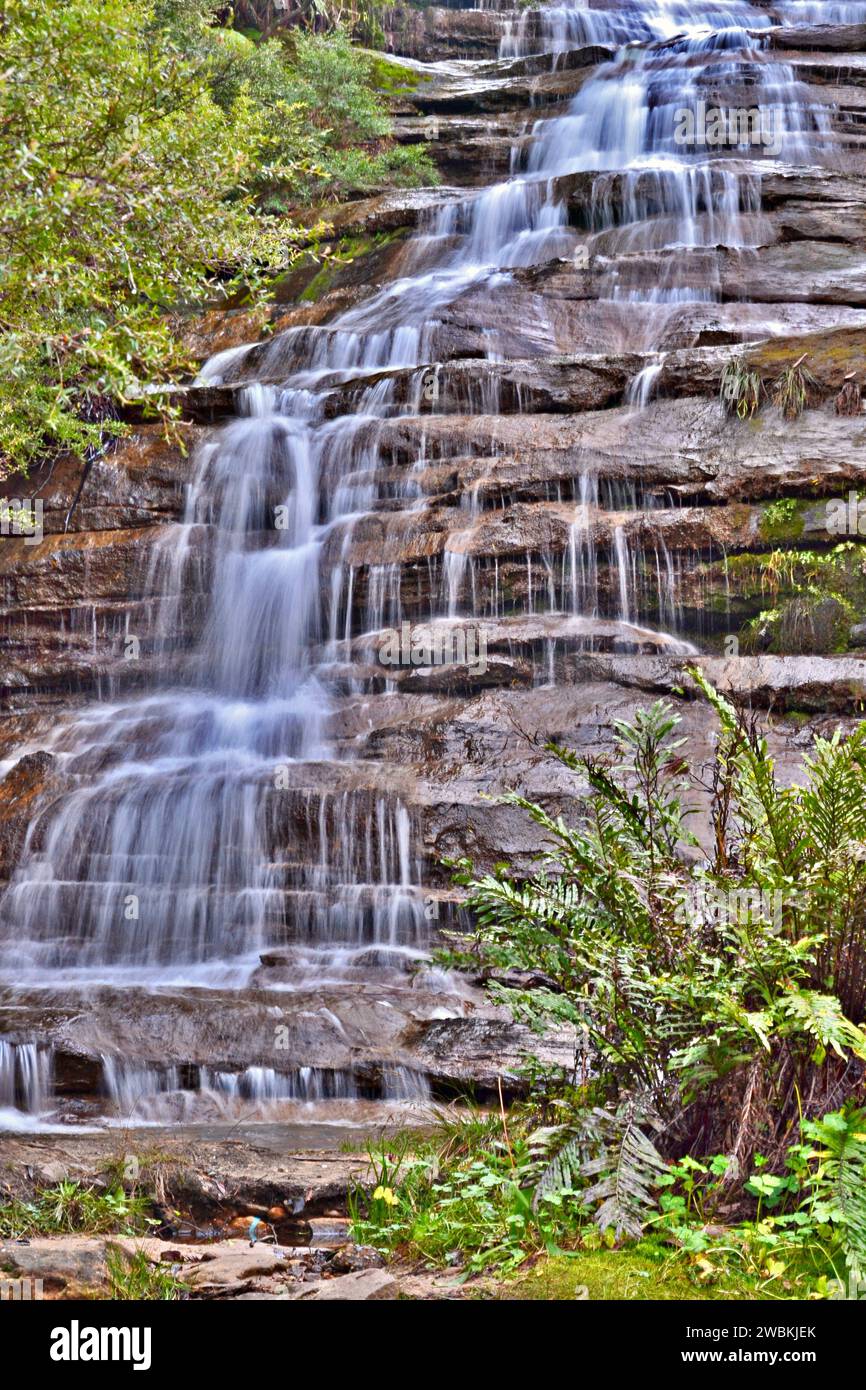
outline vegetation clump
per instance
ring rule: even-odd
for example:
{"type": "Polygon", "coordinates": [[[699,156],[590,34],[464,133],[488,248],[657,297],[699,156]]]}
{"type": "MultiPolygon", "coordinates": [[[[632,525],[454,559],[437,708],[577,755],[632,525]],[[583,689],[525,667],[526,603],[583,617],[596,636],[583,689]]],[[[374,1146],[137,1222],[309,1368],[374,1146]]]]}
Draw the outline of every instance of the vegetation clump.
{"type": "Polygon", "coordinates": [[[383,99],[375,90],[369,61],[341,32],[256,41],[225,25],[228,12],[205,0],[70,0],[62,6],[8,0],[0,24],[0,199],[0,477],[28,468],[61,450],[92,459],[122,431],[123,402],[141,396],[142,384],[163,381],[191,368],[175,329],[190,311],[238,294],[263,295],[315,233],[298,229],[296,212],[303,203],[384,185],[429,182],[435,177],[423,147],[395,148],[383,99]]]}
{"type": "Polygon", "coordinates": [[[720,401],[726,414],[735,414],[742,420],[753,418],[759,409],[765,393],[760,373],[750,368],[741,358],[726,364],[722,372],[720,383],[720,401]]]}
{"type": "MultiPolygon", "coordinates": [[[[512,1113],[447,1121],[427,1150],[391,1150],[377,1183],[393,1200],[356,1202],[355,1223],[365,1239],[470,1273],[518,1271],[540,1255],[561,1261],[636,1243],[687,1276],[695,1288],[753,1297],[837,1297],[866,1277],[866,911],[866,723],[848,737],[817,738],[803,766],[803,786],[782,785],[761,729],[693,672],[692,676],[715,711],[720,729],[710,766],[689,774],[675,712],[662,701],[615,725],[615,750],[610,760],[590,760],[551,744],[551,751],[590,788],[585,820],[574,826],[515,793],[505,797],[544,830],[548,846],[536,873],[523,881],[508,870],[477,876],[467,861],[458,866],[478,923],[469,959],[509,972],[533,972],[533,987],[498,986],[497,994],[516,1017],[540,1031],[568,1022],[578,1039],[573,1069],[566,1076],[536,1065],[527,1075],[528,1096],[512,1113]],[[688,825],[697,776],[711,796],[709,848],[702,852],[688,825]]],[[[463,941],[450,963],[467,959],[463,941]]]]}
{"type": "Polygon", "coordinates": [[[782,370],[772,387],[772,400],[784,418],[790,420],[798,418],[807,404],[813,403],[819,398],[820,390],[819,383],[803,364],[805,359],[805,354],[794,363],[782,370]]]}
{"type": "MultiPolygon", "coordinates": [[[[806,353],[783,369],[769,384],[762,378],[760,371],[743,358],[737,358],[725,364],[720,377],[719,396],[723,411],[729,415],[735,414],[742,420],[752,420],[768,399],[786,420],[796,420],[806,407],[819,404],[823,394],[821,384],[804,364],[806,353]]],[[[852,410],[839,411],[837,397],[837,413],[858,413],[852,410]]]]}
{"type": "Polygon", "coordinates": [[[150,1223],[151,1202],[144,1194],[129,1194],[120,1186],[102,1189],[86,1187],[74,1181],[64,1181],[53,1187],[44,1189],[29,1201],[14,1199],[5,1202],[0,1209],[0,1238],[17,1240],[37,1236],[83,1233],[91,1234],[110,1233],[136,1234],[145,1231],[150,1223]]]}

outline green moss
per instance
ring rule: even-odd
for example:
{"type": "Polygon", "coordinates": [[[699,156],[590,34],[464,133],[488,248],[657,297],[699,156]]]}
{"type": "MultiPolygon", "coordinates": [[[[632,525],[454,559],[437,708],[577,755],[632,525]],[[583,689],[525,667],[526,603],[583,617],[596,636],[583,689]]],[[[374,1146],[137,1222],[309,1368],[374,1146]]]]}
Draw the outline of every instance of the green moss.
{"type": "Polygon", "coordinates": [[[528,1273],[505,1287],[500,1298],[545,1301],[573,1300],[584,1296],[593,1301],[642,1301],[757,1300],[770,1297],[749,1280],[730,1272],[723,1272],[712,1284],[701,1284],[691,1277],[687,1265],[647,1241],[626,1249],[576,1253],[574,1257],[545,1257],[528,1273]]]}
{"type": "Polygon", "coordinates": [[[378,233],[371,236],[360,235],[343,237],[333,248],[332,254],[310,280],[298,297],[301,303],[312,303],[317,301],[332,288],[340,273],[349,264],[365,256],[402,237],[404,233],[401,228],[395,231],[378,233]]]}
{"type": "Polygon", "coordinates": [[[370,69],[373,88],[390,97],[398,97],[415,91],[423,80],[420,74],[399,64],[393,63],[384,58],[377,57],[371,60],[370,69]]]}
{"type": "Polygon", "coordinates": [[[804,529],[804,515],[807,504],[792,498],[773,501],[763,508],[759,522],[761,535],[764,539],[771,542],[792,541],[799,539],[804,529]]]}

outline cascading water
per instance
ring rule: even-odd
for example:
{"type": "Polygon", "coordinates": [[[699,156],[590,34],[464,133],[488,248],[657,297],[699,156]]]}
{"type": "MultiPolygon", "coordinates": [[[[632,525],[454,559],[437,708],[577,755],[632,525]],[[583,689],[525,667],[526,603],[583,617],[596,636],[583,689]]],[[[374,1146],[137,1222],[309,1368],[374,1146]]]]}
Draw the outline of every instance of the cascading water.
{"type": "MultiPolygon", "coordinates": [[[[505,58],[604,44],[616,50],[583,85],[565,112],[537,122],[523,172],[488,189],[448,202],[413,239],[404,276],[325,326],[293,329],[255,347],[220,354],[202,372],[204,382],[244,383],[240,415],[199,452],[183,518],[158,545],[149,581],[156,617],[150,635],[164,672],[152,690],[92,706],[57,730],[53,742],[65,789],[32,822],[25,851],[0,908],[0,969],[15,986],[49,990],[61,986],[232,988],[248,984],[264,948],[287,944],[290,979],[283,988],[375,978],[378,950],[393,964],[421,960],[429,935],[411,796],[353,757],[335,739],[332,715],[352,641],[413,616],[430,619],[556,613],[587,622],[586,633],[565,627],[563,642],[591,642],[593,621],[618,622],[629,641],[649,620],[668,630],[677,627],[676,568],[661,539],[639,575],[632,520],[652,530],[652,507],[604,498],[588,469],[574,498],[554,504],[569,515],[569,542],[559,557],[528,551],[504,585],[499,560],[475,559],[472,539],[486,512],[476,492],[426,569],[411,602],[400,562],[377,558],[365,527],[399,502],[417,519],[426,507],[417,472],[429,462],[425,447],[399,485],[383,477],[382,427],[397,416],[448,408],[438,374],[445,313],[459,298],[482,291],[490,304],[515,269],[590,253],[611,343],[649,354],[626,396],[635,411],[645,406],[660,378],[671,321],[684,306],[713,300],[716,288],[684,253],[755,246],[763,234],[756,158],[811,160],[828,151],[829,117],[764,46],[770,16],[744,0],[649,0],[609,10],[574,5],[525,12],[502,40],[505,58]],[[733,99],[774,112],[776,148],[684,146],[676,134],[683,110],[733,99]],[[588,174],[584,230],[570,226],[564,183],[588,174]],[[346,382],[359,383],[351,411],[330,419],[328,394],[346,382]],[[189,610],[191,593],[203,595],[204,619],[189,610]],[[611,507],[606,541],[593,529],[611,507]],[[615,579],[605,590],[599,582],[603,559],[615,579]],[[410,390],[400,395],[400,372],[411,375],[410,390]]],[[[104,1091],[119,1114],[138,1107],[142,1096],[206,1094],[221,1104],[354,1096],[353,1084],[319,1068],[200,1069],[192,1086],[173,1070],[124,1061],[122,1028],[104,1062],[104,1091]]],[[[0,1045],[0,1105],[43,1109],[48,1078],[42,1052],[27,1063],[0,1045]]],[[[479,328],[484,347],[473,409],[494,415],[498,395],[481,368],[502,356],[494,317],[479,328]]],[[[379,1091],[388,1100],[423,1093],[423,1081],[398,1067],[379,1091]]],[[[829,14],[863,7],[790,4],[782,12],[829,14]]],[[[538,678],[555,679],[554,643],[548,643],[538,678]]],[[[163,1099],[138,1114],[164,1115],[163,1099]]]]}

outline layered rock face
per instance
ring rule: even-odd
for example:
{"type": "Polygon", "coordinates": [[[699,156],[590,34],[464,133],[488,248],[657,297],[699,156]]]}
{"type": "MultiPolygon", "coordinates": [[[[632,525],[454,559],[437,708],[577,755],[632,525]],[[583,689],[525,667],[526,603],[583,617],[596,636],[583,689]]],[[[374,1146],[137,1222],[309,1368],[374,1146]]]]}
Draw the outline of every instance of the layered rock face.
{"type": "MultiPolygon", "coordinates": [[[[174,393],[183,418],[171,440],[151,424],[86,469],[63,460],[26,488],[45,534],[2,539],[4,779],[0,787],[0,1120],[17,1128],[98,1115],[167,1121],[306,1116],[365,1119],[403,1113],[430,1094],[489,1093],[535,1044],[490,1006],[479,988],[428,964],[438,930],[464,921],[443,860],[468,854],[483,869],[506,859],[525,872],[541,847],[533,825],[489,794],[515,788],[568,816],[578,812],[586,789],[545,751],[550,738],[594,754],[609,749],[609,724],[663,694],[679,707],[693,767],[710,758],[714,728],[683,669],[697,661],[718,685],[768,712],[774,749],[791,776],[816,729],[852,724],[866,695],[861,641],[866,600],[860,501],[866,442],[859,392],[866,341],[866,172],[862,152],[866,5],[647,4],[394,12],[388,22],[399,140],[428,140],[444,177],[441,187],[352,202],[333,214],[333,260],[299,267],[282,285],[267,323],[235,311],[194,325],[202,376],[174,393]],[[719,382],[764,382],[759,409],[723,410],[719,382]],[[783,390],[806,382],[806,409],[794,415],[783,390]]],[[[551,1040],[546,1055],[568,1065],[568,1038],[551,1040]]]]}

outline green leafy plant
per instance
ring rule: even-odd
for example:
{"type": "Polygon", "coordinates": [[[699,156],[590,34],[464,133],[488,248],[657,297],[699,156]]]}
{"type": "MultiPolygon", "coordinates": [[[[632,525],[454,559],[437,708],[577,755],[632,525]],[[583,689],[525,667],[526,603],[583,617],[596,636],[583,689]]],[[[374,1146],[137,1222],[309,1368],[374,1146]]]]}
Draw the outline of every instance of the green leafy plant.
{"type": "Polygon", "coordinates": [[[100,456],[123,431],[122,410],[131,399],[170,422],[172,409],[142,386],[169,381],[192,369],[179,332],[191,309],[240,299],[261,300],[304,247],[315,246],[319,222],[301,231],[291,215],[301,204],[355,190],[436,180],[424,149],[395,147],[384,99],[374,89],[370,60],[341,32],[256,42],[229,27],[230,14],[200,0],[111,0],[71,0],[58,7],[7,0],[0,29],[3,78],[0,89],[0,478],[64,450],[85,460],[100,456]]]}
{"type": "Polygon", "coordinates": [[[692,679],[715,710],[721,728],[711,773],[713,849],[703,861],[687,828],[689,781],[675,714],[663,701],[637,714],[633,724],[615,724],[615,751],[605,763],[552,749],[589,786],[593,800],[582,823],[572,826],[514,793],[504,799],[524,808],[548,838],[540,869],[522,881],[507,873],[474,877],[464,864],[458,876],[470,885],[480,951],[499,967],[544,973],[544,988],[500,989],[497,995],[540,1030],[568,1020],[585,1042],[579,1070],[586,1098],[574,1097],[573,1143],[557,1145],[542,1189],[545,1197],[562,1182],[579,1189],[585,1209],[615,1193],[616,1159],[646,1161],[646,1180],[634,1188],[634,1211],[614,1223],[622,1234],[635,1234],[655,1201],[652,1152],[665,1160],[728,1151],[726,1183],[736,1184],[762,1139],[772,1141],[772,1173],[778,1173],[801,1107],[812,1118],[830,1087],[853,1085],[858,1073],[851,1060],[866,1058],[866,1039],[860,1022],[866,1011],[866,725],[847,737],[818,738],[804,765],[804,786],[782,786],[762,733],[693,670],[692,679]],[[594,1106],[613,1116],[641,1101],[659,1118],[659,1138],[633,1118],[630,1132],[640,1152],[607,1144],[606,1186],[587,1196],[581,1130],[594,1106]]]}
{"type": "Polygon", "coordinates": [[[581,1203],[593,1212],[593,1221],[603,1233],[610,1231],[615,1240],[625,1235],[638,1240],[648,1215],[656,1209],[656,1191],[669,1170],[645,1131],[658,1126],[657,1117],[637,1100],[628,1100],[613,1113],[596,1107],[581,1118],[580,1132],[557,1151],[542,1173],[536,1186],[533,1202],[535,1210],[543,1199],[577,1189],[581,1203]]]}
{"type": "Polygon", "coordinates": [[[30,1201],[13,1200],[0,1207],[0,1236],[19,1239],[34,1235],[52,1235],[84,1232],[91,1233],[113,1232],[131,1234],[139,1233],[149,1225],[150,1202],[146,1197],[129,1195],[120,1187],[103,1190],[84,1186],[74,1181],[64,1181],[54,1187],[45,1189],[30,1201]]]}
{"type": "Polygon", "coordinates": [[[805,1135],[817,1146],[812,1155],[816,1165],[809,1177],[809,1212],[813,1220],[830,1223],[839,1237],[848,1271],[857,1280],[866,1280],[866,1109],[850,1107],[827,1115],[816,1121],[806,1121],[803,1127],[805,1135]]]}
{"type": "Polygon", "coordinates": [[[111,1298],[126,1301],[172,1301],[182,1298],[188,1291],[188,1286],[175,1271],[160,1264],[153,1264],[143,1250],[128,1251],[116,1246],[108,1246],[105,1257],[111,1298]]]}

